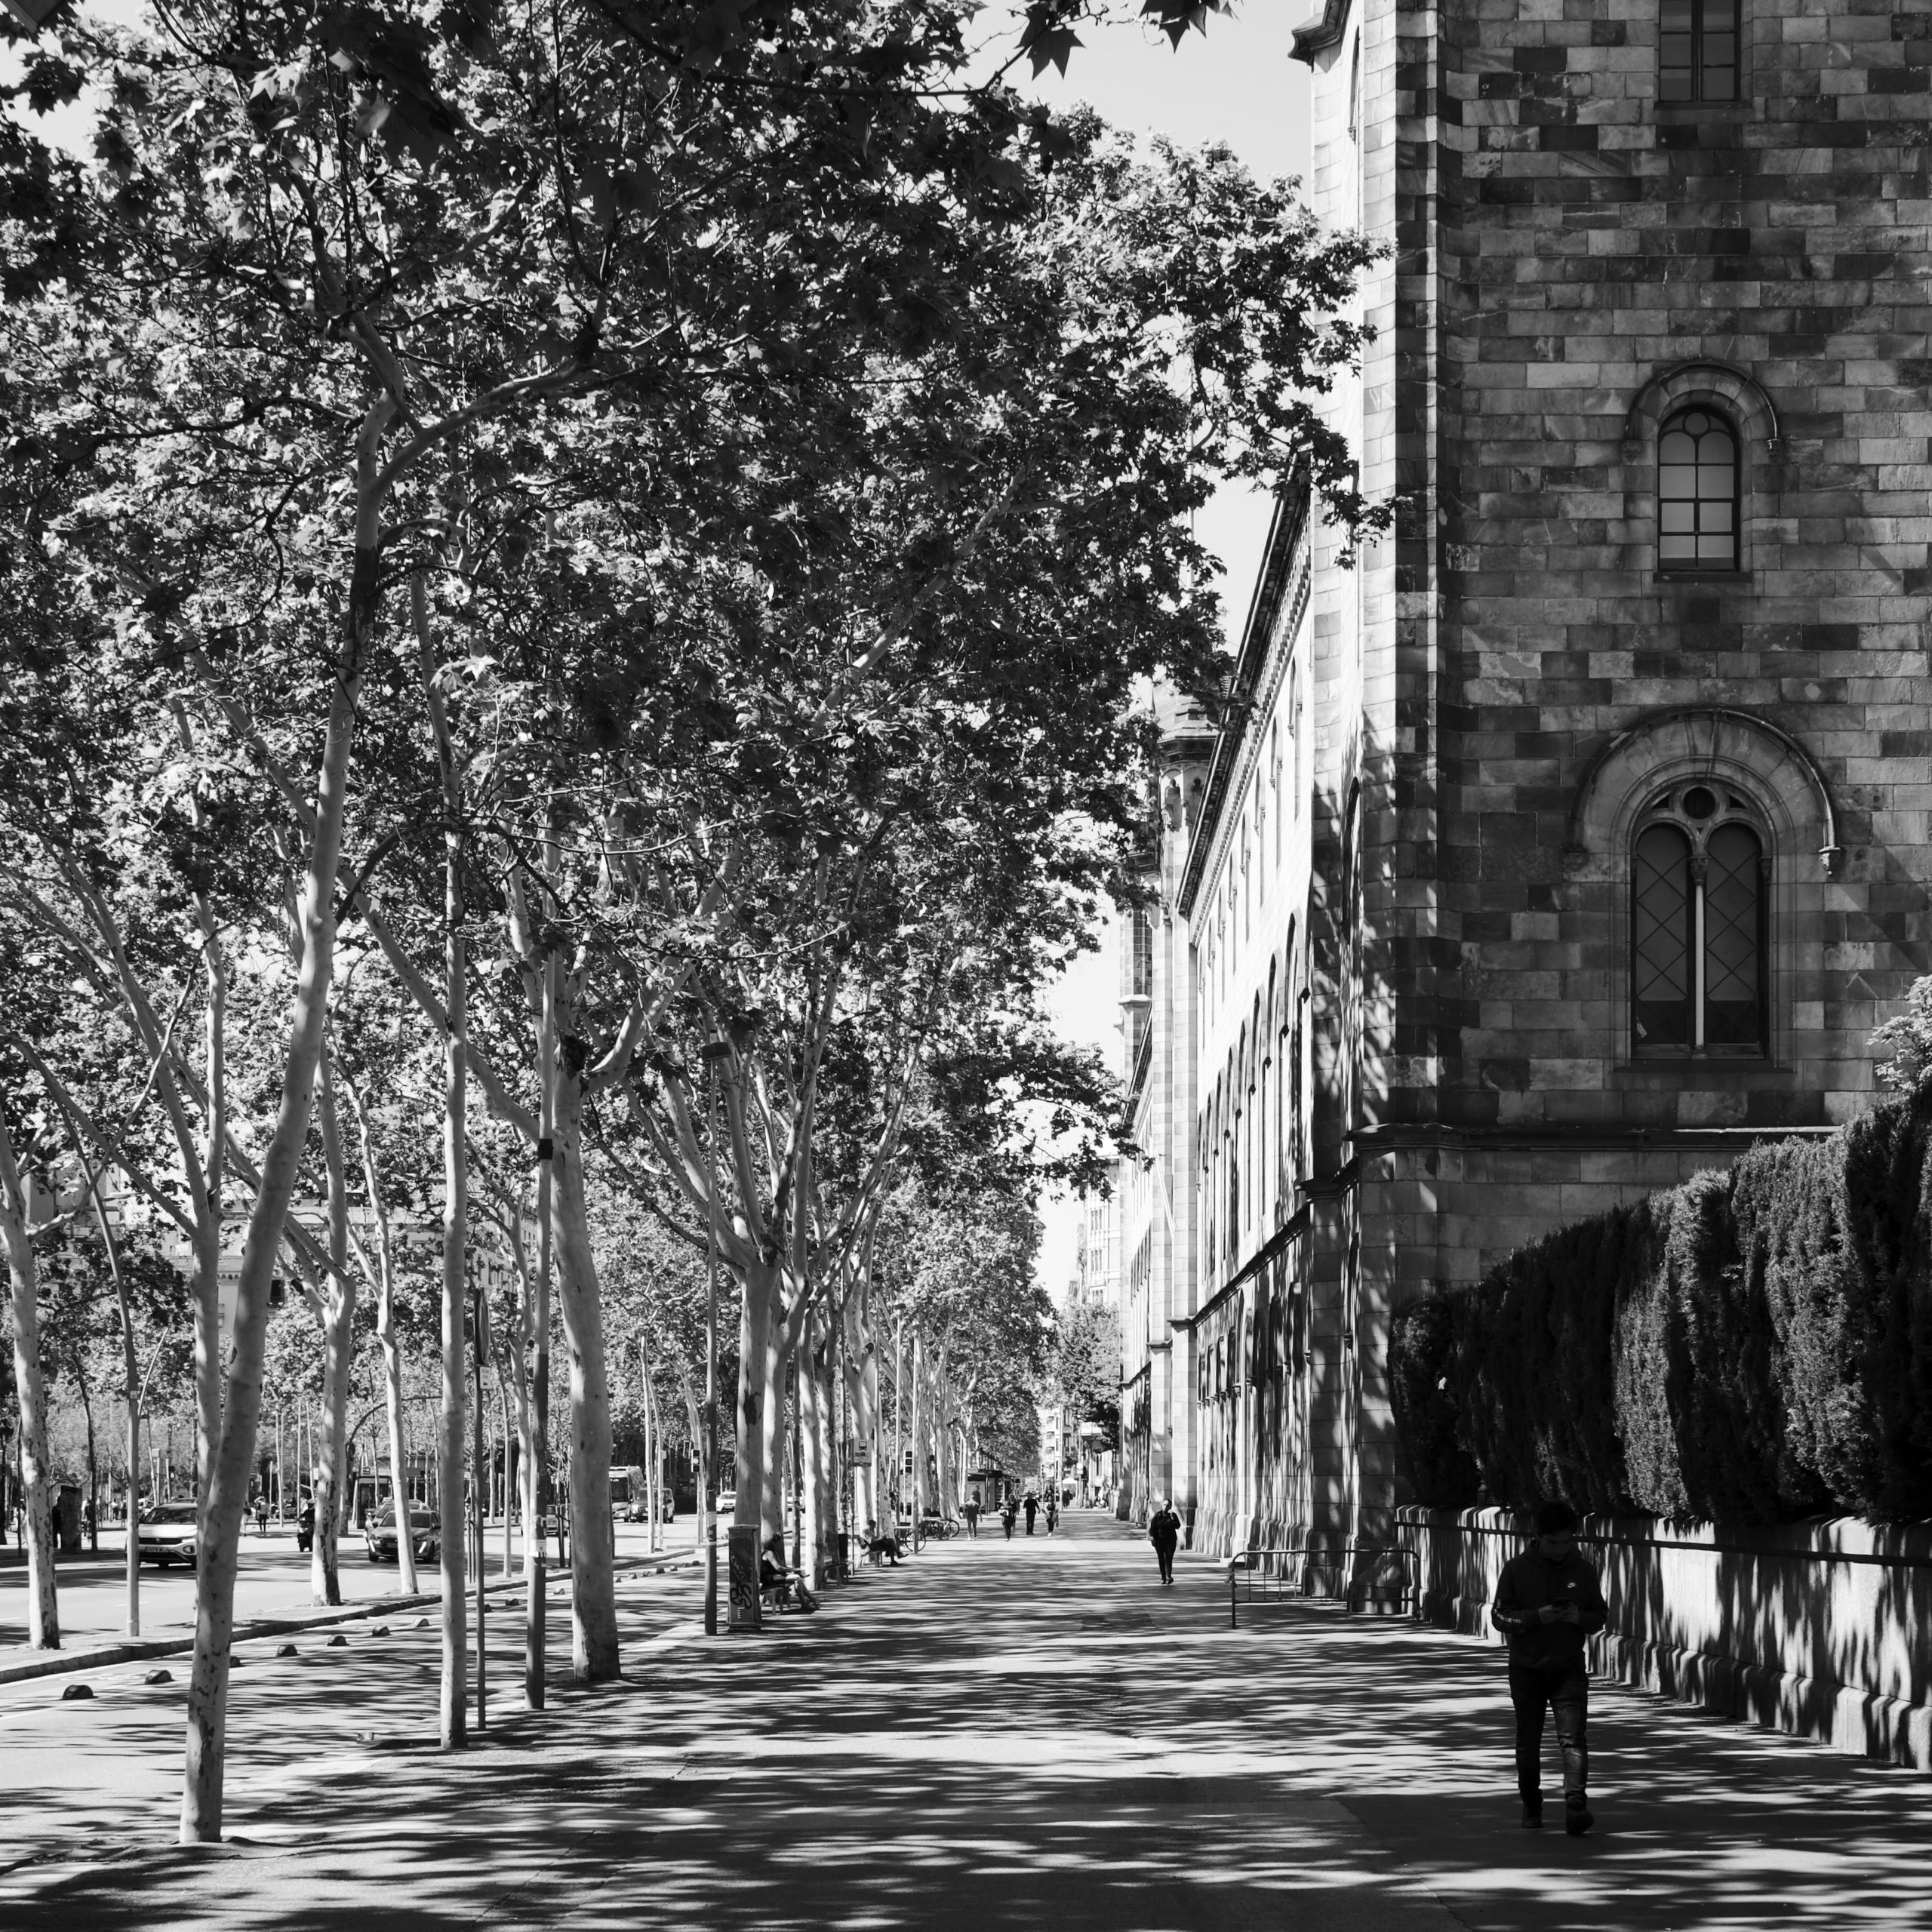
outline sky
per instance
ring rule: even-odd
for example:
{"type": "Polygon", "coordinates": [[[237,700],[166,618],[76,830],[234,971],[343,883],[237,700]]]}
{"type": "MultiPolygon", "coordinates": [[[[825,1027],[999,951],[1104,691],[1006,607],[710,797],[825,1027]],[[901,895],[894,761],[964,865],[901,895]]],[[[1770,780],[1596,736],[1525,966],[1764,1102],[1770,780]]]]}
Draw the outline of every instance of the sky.
{"type": "MultiPolygon", "coordinates": [[[[1057,106],[1083,100],[1115,127],[1196,146],[1217,140],[1230,147],[1256,176],[1269,179],[1298,172],[1297,142],[1304,140],[1288,55],[1291,29],[1319,11],[1313,0],[1247,0],[1235,17],[1211,17],[1206,34],[1191,33],[1173,51],[1164,37],[1128,18],[1118,26],[1085,29],[1063,78],[1051,69],[1033,87],[1038,96],[1057,106]]],[[[1080,958],[1056,987],[1050,1006],[1060,1032],[1072,1043],[1100,1047],[1116,1072],[1121,1066],[1117,963],[1110,919],[1100,929],[1101,952],[1080,958]]],[[[1232,624],[1242,621],[1266,538],[1269,507],[1265,493],[1224,491],[1201,515],[1196,534],[1224,566],[1221,595],[1232,624]]],[[[1075,1265],[1077,1208],[1070,1201],[1050,1198],[1041,1204],[1044,1232],[1038,1275],[1056,1303],[1063,1300],[1075,1265]]]]}

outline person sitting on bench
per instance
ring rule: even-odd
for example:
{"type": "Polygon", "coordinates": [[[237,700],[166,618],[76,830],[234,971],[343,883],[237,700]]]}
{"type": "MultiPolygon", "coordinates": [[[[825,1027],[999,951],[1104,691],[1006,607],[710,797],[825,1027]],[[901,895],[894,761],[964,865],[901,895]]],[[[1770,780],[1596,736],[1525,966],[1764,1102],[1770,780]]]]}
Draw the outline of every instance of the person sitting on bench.
{"type": "Polygon", "coordinates": [[[868,1524],[865,1546],[867,1554],[875,1564],[882,1556],[894,1567],[898,1565],[903,1547],[895,1531],[881,1532],[878,1521],[875,1520],[868,1524]]]}
{"type": "Polygon", "coordinates": [[[780,1611],[791,1608],[808,1612],[815,1611],[818,1604],[807,1587],[801,1573],[788,1567],[783,1561],[783,1540],[781,1534],[774,1533],[768,1540],[760,1564],[760,1592],[773,1594],[780,1611]]]}

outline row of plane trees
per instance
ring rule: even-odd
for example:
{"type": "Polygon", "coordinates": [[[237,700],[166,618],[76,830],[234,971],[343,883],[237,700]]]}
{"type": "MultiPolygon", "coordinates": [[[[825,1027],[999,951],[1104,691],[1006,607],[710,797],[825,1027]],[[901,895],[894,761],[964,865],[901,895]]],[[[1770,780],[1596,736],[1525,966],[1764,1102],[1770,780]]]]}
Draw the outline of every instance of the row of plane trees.
{"type": "MultiPolygon", "coordinates": [[[[25,97],[85,107],[95,138],[78,158],[0,119],[0,1192],[23,1435],[38,1457],[37,1245],[26,1176],[63,1143],[92,1204],[107,1174],[189,1254],[202,1548],[180,1827],[186,1842],[219,1838],[238,1543],[257,1447],[275,1282],[295,1279],[319,1337],[327,1407],[355,1365],[358,1307],[389,1349],[400,1298],[388,1223],[405,1192],[438,1226],[432,1285],[443,1516],[458,1519],[473,1380],[473,1246],[500,1241],[540,1463],[553,1336],[572,1537],[574,1669],[594,1681],[620,1669],[609,1517],[613,1319],[593,1227],[620,1198],[701,1269],[737,1341],[735,1386],[706,1389],[732,1447],[735,1522],[774,1524],[788,1383],[814,1469],[829,1469],[833,1388],[875,1441],[884,1220],[909,1188],[940,1242],[918,1331],[955,1408],[983,1405],[1026,1351],[996,1306],[1038,1187],[1104,1174],[1109,1097],[1097,1062],[1055,1044],[1042,992],[1088,935],[1146,806],[1145,689],[1164,676],[1215,713],[1229,703],[1215,573],[1192,522],[1218,481],[1309,475],[1348,533],[1387,527],[1316,405],[1363,340],[1347,312],[1372,242],[1319,232],[1286,184],[1256,184],[1225,152],[1137,154],[1083,113],[1057,118],[1014,92],[1010,64],[950,0],[875,9],[560,1],[531,10],[184,0],[143,26],[66,21],[25,48],[25,97]],[[224,1229],[245,1225],[223,1318],[224,1229]]],[[[461,1539],[444,1538],[440,1735],[464,1741],[466,1642],[461,1539]]],[[[1067,58],[1077,3],[1032,10],[1032,60],[1067,58]]],[[[44,1550],[35,1591],[43,1635],[58,1617],[44,1550]]]]}

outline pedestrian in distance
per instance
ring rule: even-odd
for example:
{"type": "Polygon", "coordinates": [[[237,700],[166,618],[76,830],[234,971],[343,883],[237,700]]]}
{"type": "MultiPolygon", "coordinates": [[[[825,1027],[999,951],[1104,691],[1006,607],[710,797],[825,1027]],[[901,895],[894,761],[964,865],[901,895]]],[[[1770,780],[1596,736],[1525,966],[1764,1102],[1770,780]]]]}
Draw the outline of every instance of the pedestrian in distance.
{"type": "Polygon", "coordinates": [[[1149,1538],[1156,1553],[1161,1585],[1171,1586],[1173,1582],[1173,1563],[1182,1527],[1180,1517],[1173,1509],[1170,1499],[1164,1498],[1149,1522],[1149,1538]]]}
{"type": "Polygon", "coordinates": [[[1026,1534],[1030,1537],[1034,1534],[1036,1515],[1038,1509],[1038,1500],[1035,1494],[1029,1490],[1025,1496],[1023,1504],[1026,1521],[1026,1534]]]}
{"type": "Polygon", "coordinates": [[[1552,1710],[1563,1766],[1565,1828],[1570,1835],[1582,1835],[1595,1821],[1588,1804],[1586,1638],[1604,1628],[1607,1614],[1595,1569],[1577,1551],[1577,1514],[1566,1503],[1555,1499],[1544,1503],[1536,1515],[1536,1540],[1505,1564],[1491,1607],[1494,1625],[1509,1638],[1509,1683],[1515,1720],[1515,1761],[1524,1826],[1540,1826],[1543,1818],[1540,1761],[1546,1709],[1552,1710]]]}
{"type": "Polygon", "coordinates": [[[1049,1491],[1045,1506],[1046,1533],[1051,1537],[1057,1530],[1059,1513],[1057,1491],[1049,1491]]]}
{"type": "Polygon", "coordinates": [[[1006,1539],[1010,1541],[1014,1536],[1018,1506],[1014,1500],[1009,1495],[1002,1509],[1001,1519],[1006,1539]]]}
{"type": "Polygon", "coordinates": [[[981,1506],[977,1497],[969,1497],[962,1506],[962,1515],[964,1518],[968,1536],[977,1539],[977,1524],[981,1506]]]}

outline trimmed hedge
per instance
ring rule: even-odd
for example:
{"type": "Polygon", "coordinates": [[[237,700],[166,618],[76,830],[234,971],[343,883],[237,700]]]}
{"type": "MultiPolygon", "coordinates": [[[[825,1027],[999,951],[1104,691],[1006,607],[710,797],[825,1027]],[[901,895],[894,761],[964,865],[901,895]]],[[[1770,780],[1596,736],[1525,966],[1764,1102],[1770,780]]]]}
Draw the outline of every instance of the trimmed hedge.
{"type": "Polygon", "coordinates": [[[1410,1304],[1396,1313],[1391,1331],[1390,1365],[1398,1433],[1410,1466],[1417,1500],[1430,1507],[1458,1508],[1475,1494],[1481,1480],[1476,1463],[1456,1439],[1457,1403],[1448,1391],[1448,1373],[1453,1340],[1453,1306],[1446,1297],[1433,1297],[1410,1304]]]}
{"type": "Polygon", "coordinates": [[[1427,1297],[1401,1310],[1391,1333],[1391,1389],[1398,1438],[1418,1500],[1437,1508],[1469,1506],[1480,1495],[1520,1509],[1559,1495],[1581,1510],[1767,1522],[1832,1511],[1887,1521],[1932,1515],[1932,1101],[1888,1103],[1824,1140],[1760,1144],[1734,1167],[1558,1230],[1509,1256],[1472,1289],[1427,1297]]]}

